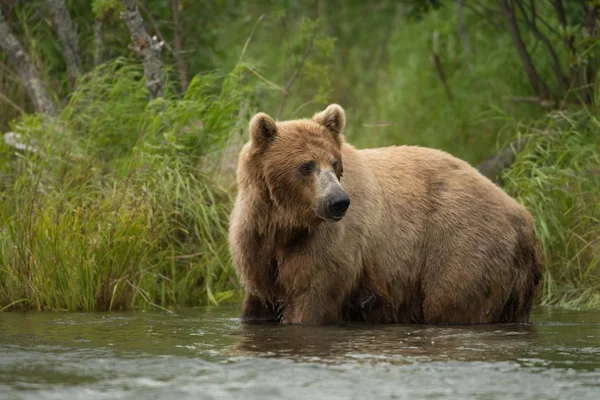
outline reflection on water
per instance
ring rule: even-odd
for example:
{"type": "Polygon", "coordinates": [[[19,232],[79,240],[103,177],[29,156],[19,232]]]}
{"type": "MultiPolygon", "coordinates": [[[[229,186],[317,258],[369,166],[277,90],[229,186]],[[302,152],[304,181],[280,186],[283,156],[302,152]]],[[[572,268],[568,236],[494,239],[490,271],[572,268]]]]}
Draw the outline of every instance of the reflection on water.
{"type": "Polygon", "coordinates": [[[384,398],[571,399],[600,399],[600,312],[582,312],[537,310],[530,325],[494,325],[463,327],[441,327],[350,324],[332,327],[262,325],[242,326],[238,322],[239,308],[187,309],[174,314],[154,313],[0,313],[0,399],[105,398],[254,398],[258,399],[331,398],[347,399],[384,398]]]}
{"type": "Polygon", "coordinates": [[[363,324],[344,328],[328,327],[324,328],[291,326],[279,327],[245,326],[234,335],[238,339],[232,347],[232,351],[239,354],[281,358],[321,360],[325,362],[342,362],[348,358],[361,359],[384,360],[398,364],[418,362],[447,360],[474,361],[498,361],[514,359],[526,349],[528,344],[538,336],[536,326],[486,326],[466,328],[453,328],[413,326],[393,326],[367,327],[363,324]]]}

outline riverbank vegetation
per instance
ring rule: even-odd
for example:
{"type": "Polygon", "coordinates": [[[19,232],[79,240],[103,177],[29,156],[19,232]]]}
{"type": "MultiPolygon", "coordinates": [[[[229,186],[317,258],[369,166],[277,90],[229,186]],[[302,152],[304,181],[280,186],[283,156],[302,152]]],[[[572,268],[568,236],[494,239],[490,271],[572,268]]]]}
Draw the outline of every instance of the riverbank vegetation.
{"type": "Polygon", "coordinates": [[[96,0],[88,3],[39,0],[0,4],[0,32],[16,39],[29,59],[14,58],[15,43],[0,39],[0,130],[6,133],[0,147],[0,310],[107,310],[213,304],[240,301],[240,286],[230,263],[226,237],[229,212],[235,192],[234,176],[237,153],[247,134],[247,123],[252,114],[260,110],[282,119],[309,116],[333,101],[342,105],[348,113],[347,139],[358,147],[413,144],[444,149],[474,165],[532,210],[543,246],[546,269],[539,304],[567,307],[600,307],[600,146],[597,81],[599,4],[584,2],[472,1],[303,2],[276,0],[257,3],[233,0],[213,2],[96,0]]]}

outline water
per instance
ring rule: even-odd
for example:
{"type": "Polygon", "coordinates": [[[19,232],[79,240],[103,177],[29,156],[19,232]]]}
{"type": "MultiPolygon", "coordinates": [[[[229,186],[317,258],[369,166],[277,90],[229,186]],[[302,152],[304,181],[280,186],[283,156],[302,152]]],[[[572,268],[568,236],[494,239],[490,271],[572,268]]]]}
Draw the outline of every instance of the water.
{"type": "Polygon", "coordinates": [[[265,326],[241,326],[238,320],[239,308],[188,309],[175,313],[0,313],[0,399],[324,399],[576,399],[600,399],[600,312],[585,312],[536,310],[529,326],[502,325],[466,327],[374,326],[355,324],[337,327],[265,326]]]}

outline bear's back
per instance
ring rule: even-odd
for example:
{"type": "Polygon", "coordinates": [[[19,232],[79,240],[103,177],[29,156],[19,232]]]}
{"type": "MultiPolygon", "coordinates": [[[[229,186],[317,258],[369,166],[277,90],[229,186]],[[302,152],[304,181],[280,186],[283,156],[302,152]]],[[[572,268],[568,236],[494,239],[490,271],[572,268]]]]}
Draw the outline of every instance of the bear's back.
{"type": "Polygon", "coordinates": [[[444,151],[431,148],[407,145],[356,150],[361,161],[362,167],[370,170],[377,179],[380,187],[391,194],[404,194],[410,197],[423,196],[431,200],[442,200],[451,201],[468,200],[472,195],[483,201],[501,204],[505,207],[522,209],[521,205],[490,180],[468,163],[444,151]],[[455,193],[456,199],[447,197],[455,193]],[[438,199],[439,195],[444,195],[442,199],[438,199]]]}
{"type": "MultiPolygon", "coordinates": [[[[393,146],[381,148],[355,150],[356,157],[350,159],[360,166],[348,168],[366,170],[370,179],[355,179],[351,176],[345,177],[345,187],[357,185],[363,193],[371,195],[367,201],[369,234],[374,243],[392,253],[411,252],[422,242],[456,246],[467,252],[471,245],[477,245],[482,248],[493,247],[492,241],[502,237],[512,242],[522,231],[533,231],[533,218],[523,206],[466,162],[440,150],[415,146],[393,146]],[[396,243],[393,249],[386,247],[389,242],[396,243]]],[[[354,192],[353,187],[348,187],[349,192],[354,192]]]]}

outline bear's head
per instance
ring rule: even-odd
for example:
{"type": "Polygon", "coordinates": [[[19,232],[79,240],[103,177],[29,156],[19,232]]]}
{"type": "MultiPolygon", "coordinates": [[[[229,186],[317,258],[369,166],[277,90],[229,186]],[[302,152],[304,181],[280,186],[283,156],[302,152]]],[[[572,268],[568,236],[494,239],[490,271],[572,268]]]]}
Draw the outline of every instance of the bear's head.
{"type": "Polygon", "coordinates": [[[339,221],[345,214],[351,202],[342,185],[343,163],[341,152],[343,141],[342,131],[345,125],[345,112],[338,104],[331,104],[324,110],[316,114],[310,119],[303,119],[275,122],[271,117],[264,113],[255,114],[249,124],[250,140],[245,147],[245,168],[252,168],[249,184],[258,187],[263,187],[275,206],[287,220],[294,224],[310,226],[320,221],[339,221]]]}

